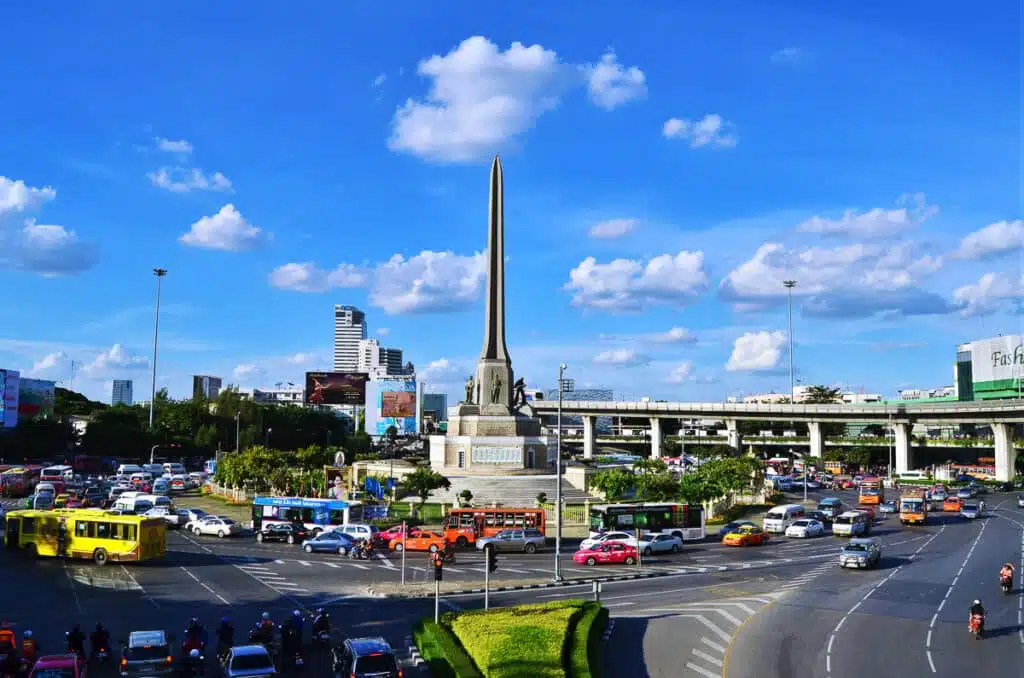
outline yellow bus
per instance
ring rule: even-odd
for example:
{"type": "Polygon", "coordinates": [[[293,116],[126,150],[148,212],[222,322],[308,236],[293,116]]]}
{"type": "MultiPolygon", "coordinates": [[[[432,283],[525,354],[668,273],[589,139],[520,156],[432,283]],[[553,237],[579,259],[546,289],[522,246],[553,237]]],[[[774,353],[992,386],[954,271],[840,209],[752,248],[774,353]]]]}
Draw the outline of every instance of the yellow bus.
{"type": "Polygon", "coordinates": [[[166,522],[159,518],[150,518],[134,515],[119,515],[99,509],[58,509],[54,510],[18,510],[7,513],[4,537],[5,548],[16,550],[24,550],[36,556],[62,557],[89,559],[102,566],[111,560],[117,562],[133,562],[163,557],[166,551],[166,522]],[[64,549],[60,552],[59,535],[62,523],[65,530],[64,549]]]}

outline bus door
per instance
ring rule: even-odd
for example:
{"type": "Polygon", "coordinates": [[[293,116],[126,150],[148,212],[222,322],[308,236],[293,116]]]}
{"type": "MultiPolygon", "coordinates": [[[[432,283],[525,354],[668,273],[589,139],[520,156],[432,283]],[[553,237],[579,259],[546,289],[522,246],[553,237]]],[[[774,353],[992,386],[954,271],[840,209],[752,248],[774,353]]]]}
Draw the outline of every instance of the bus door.
{"type": "Polygon", "coordinates": [[[7,519],[6,530],[6,547],[9,549],[15,549],[19,548],[20,527],[21,522],[20,518],[7,519]]]}
{"type": "Polygon", "coordinates": [[[485,524],[485,518],[484,514],[476,514],[474,517],[474,523],[473,528],[474,534],[474,538],[477,539],[483,538],[485,531],[484,532],[485,524]]]}

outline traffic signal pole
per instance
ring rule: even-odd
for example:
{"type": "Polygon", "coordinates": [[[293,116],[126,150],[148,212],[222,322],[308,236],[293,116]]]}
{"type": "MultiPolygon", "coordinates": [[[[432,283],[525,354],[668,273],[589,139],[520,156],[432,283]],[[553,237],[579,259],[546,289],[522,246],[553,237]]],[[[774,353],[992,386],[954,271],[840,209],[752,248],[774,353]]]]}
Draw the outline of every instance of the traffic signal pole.
{"type": "Polygon", "coordinates": [[[435,579],[435,595],[434,618],[434,623],[439,625],[440,609],[440,580],[435,579]]]}

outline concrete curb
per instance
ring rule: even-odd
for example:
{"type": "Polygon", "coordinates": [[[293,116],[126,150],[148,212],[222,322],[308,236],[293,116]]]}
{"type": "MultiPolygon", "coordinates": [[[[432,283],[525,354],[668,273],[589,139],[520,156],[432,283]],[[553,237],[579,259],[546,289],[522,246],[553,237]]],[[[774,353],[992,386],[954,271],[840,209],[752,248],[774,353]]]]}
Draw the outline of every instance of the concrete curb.
{"type": "MultiPolygon", "coordinates": [[[[506,592],[586,585],[595,582],[603,583],[647,579],[671,576],[678,576],[680,572],[664,571],[652,572],[613,576],[586,578],[568,579],[557,582],[490,587],[490,592],[506,592]]],[[[441,592],[442,597],[449,595],[475,594],[484,592],[484,586],[464,589],[454,589],[441,592]]],[[[402,593],[390,594],[379,594],[373,588],[368,588],[367,592],[370,596],[388,598],[409,598],[407,594],[402,593]]],[[[434,593],[430,592],[429,596],[420,597],[431,597],[434,593]]]]}
{"type": "Polygon", "coordinates": [[[414,642],[412,636],[407,636],[405,639],[405,643],[407,647],[408,659],[411,664],[417,667],[425,667],[426,663],[414,642]]]}

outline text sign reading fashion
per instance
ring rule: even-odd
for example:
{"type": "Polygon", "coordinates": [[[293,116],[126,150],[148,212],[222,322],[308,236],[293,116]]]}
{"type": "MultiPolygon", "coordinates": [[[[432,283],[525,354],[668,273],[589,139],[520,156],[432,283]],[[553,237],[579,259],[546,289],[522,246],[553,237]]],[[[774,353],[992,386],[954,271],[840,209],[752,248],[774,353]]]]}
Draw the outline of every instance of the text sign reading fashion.
{"type": "Polygon", "coordinates": [[[1024,378],[1024,346],[1020,335],[1009,335],[973,342],[971,344],[972,367],[973,381],[976,383],[1018,379],[1024,378]]]}

